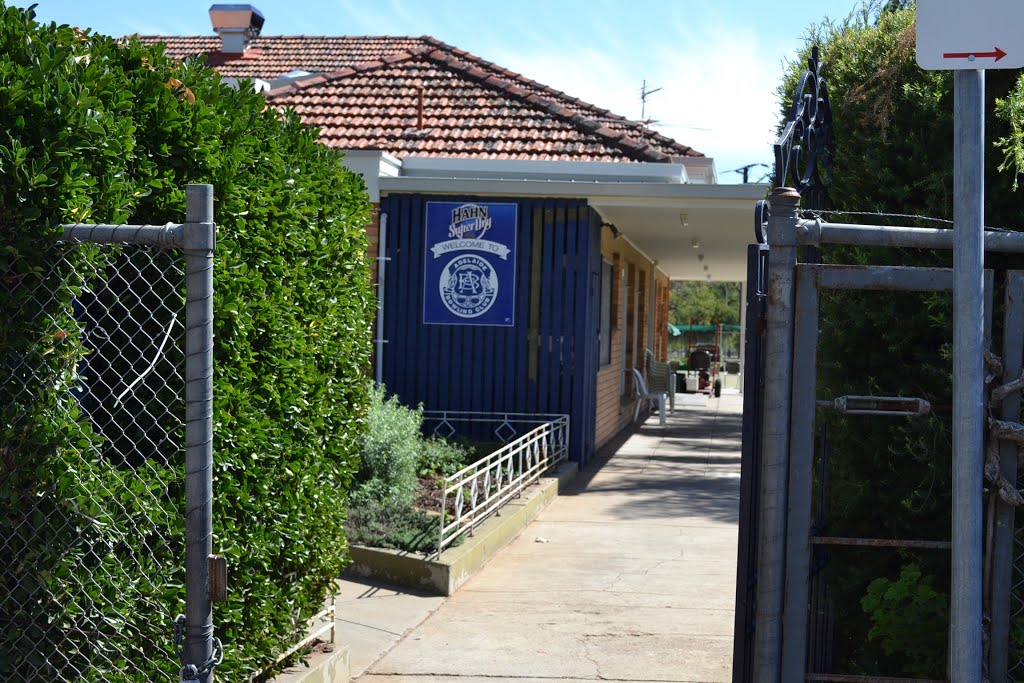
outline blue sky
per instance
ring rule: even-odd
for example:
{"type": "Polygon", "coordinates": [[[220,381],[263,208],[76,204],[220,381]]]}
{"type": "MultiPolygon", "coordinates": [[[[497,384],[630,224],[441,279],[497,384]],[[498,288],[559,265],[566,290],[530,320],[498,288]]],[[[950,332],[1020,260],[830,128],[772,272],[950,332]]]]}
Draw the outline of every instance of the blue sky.
{"type": "MultiPolygon", "coordinates": [[[[802,45],[806,27],[827,18],[842,19],[862,3],[858,0],[789,0],[783,3],[755,0],[515,0],[498,3],[485,0],[257,0],[252,3],[267,17],[263,34],[350,35],[430,35],[526,76],[627,117],[641,119],[640,85],[646,80],[648,89],[663,88],[649,97],[645,115],[657,121],[654,128],[715,158],[720,183],[740,182],[740,175],[726,171],[750,163],[771,163],[771,148],[778,108],[774,91],[786,60],[802,45]]],[[[37,14],[41,20],[65,23],[114,35],[131,34],[198,35],[212,33],[208,15],[210,0],[38,0],[37,14]]],[[[27,6],[26,0],[14,0],[13,4],[27,6]]],[[[768,169],[755,169],[756,179],[768,169]]]]}

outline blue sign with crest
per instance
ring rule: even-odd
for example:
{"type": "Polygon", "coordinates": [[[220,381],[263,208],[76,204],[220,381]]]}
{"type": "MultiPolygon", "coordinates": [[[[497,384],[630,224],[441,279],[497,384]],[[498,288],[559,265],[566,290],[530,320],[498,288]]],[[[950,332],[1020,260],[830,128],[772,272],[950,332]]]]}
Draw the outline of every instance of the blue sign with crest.
{"type": "Polygon", "coordinates": [[[428,202],[426,206],[426,224],[424,284],[424,324],[514,326],[517,205],[512,203],[492,203],[428,202]]]}

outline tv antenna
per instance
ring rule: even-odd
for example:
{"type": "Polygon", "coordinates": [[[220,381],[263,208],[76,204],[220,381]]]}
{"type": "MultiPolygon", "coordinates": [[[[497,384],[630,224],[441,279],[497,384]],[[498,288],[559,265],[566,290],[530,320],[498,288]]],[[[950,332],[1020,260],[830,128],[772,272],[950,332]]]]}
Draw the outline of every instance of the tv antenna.
{"type": "Polygon", "coordinates": [[[649,90],[647,89],[646,80],[642,80],[641,97],[641,102],[642,106],[641,115],[641,121],[646,124],[652,123],[652,121],[648,121],[646,117],[646,104],[649,96],[663,89],[663,87],[659,87],[649,90]]]}

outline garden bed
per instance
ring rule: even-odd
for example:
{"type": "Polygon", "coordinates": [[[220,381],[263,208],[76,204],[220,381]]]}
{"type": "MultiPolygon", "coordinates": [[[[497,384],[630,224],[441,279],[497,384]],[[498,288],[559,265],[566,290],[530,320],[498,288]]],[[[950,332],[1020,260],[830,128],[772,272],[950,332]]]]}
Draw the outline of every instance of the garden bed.
{"type": "MultiPolygon", "coordinates": [[[[439,517],[442,500],[440,484],[445,478],[437,473],[418,479],[412,502],[408,504],[392,501],[383,502],[371,500],[362,501],[360,506],[349,509],[347,528],[349,544],[408,552],[427,554],[437,549],[440,521],[439,517]]],[[[454,514],[454,501],[448,500],[448,514],[454,514]]],[[[451,544],[458,545],[462,541],[461,537],[451,544]]]]}
{"type": "Polygon", "coordinates": [[[431,558],[425,553],[350,545],[351,564],[346,572],[357,576],[374,578],[443,595],[451,595],[491,558],[518,536],[559,493],[578,472],[577,463],[565,462],[556,471],[543,476],[534,484],[525,489],[520,497],[502,507],[500,512],[483,523],[457,547],[447,548],[439,557],[431,558]]]}

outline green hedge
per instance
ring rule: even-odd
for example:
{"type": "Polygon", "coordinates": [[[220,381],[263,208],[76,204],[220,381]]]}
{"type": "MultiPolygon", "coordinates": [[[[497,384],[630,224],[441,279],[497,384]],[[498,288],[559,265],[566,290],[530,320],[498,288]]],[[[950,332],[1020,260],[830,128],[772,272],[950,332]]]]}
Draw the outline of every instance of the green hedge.
{"type": "MultiPolygon", "coordinates": [[[[262,96],[223,85],[217,75],[196,61],[173,62],[159,50],[34,20],[32,12],[0,4],[0,463],[0,546],[18,550],[0,564],[0,613],[47,608],[35,599],[80,582],[103,596],[138,596],[123,609],[139,620],[138,633],[159,626],[138,649],[167,648],[172,616],[182,610],[182,504],[180,451],[152,454],[146,477],[135,476],[110,458],[71,394],[85,349],[71,306],[93,275],[104,276],[107,262],[125,258],[118,250],[82,248],[64,254],[52,245],[62,222],[163,222],[183,220],[186,183],[213,183],[218,237],[215,265],[215,453],[214,550],[229,557],[229,600],[214,606],[214,622],[227,654],[217,676],[241,681],[304,633],[305,619],[318,610],[347,559],[343,500],[357,466],[355,443],[364,426],[372,297],[365,251],[369,204],[360,179],[343,168],[341,155],[316,143],[317,136],[293,115],[267,110],[262,96]],[[177,545],[157,548],[131,530],[142,515],[175,533],[177,545]],[[84,552],[100,558],[136,556],[139,562],[75,563],[84,552]],[[43,310],[27,294],[40,286],[55,293],[43,310]],[[159,573],[158,589],[138,587],[140,576],[159,573]],[[29,503],[46,514],[24,515],[29,503]]],[[[44,628],[28,639],[7,624],[0,629],[0,674],[25,665],[26,643],[55,660],[44,628]]],[[[112,670],[92,670],[96,681],[161,680],[168,675],[144,670],[124,643],[112,670]]],[[[67,654],[86,662],[111,634],[100,632],[83,652],[67,654]]],[[[173,672],[174,662],[149,652],[138,659],[154,658],[173,672]]],[[[132,625],[114,624],[110,632],[133,632],[132,625]]]]}

